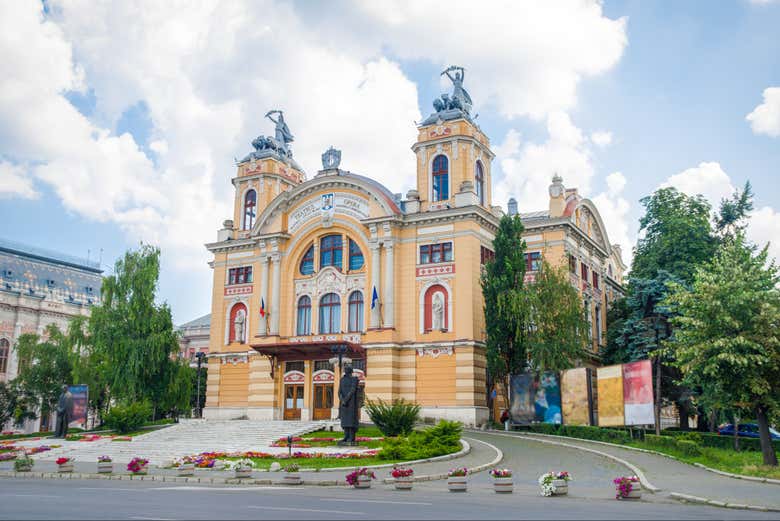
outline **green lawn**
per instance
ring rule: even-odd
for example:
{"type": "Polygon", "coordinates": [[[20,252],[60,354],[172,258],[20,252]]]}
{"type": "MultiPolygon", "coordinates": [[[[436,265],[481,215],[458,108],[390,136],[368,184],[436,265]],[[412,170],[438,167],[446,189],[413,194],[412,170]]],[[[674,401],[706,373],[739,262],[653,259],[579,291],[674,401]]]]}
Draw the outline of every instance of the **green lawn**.
{"type": "MultiPolygon", "coordinates": [[[[317,431],[303,435],[302,437],[307,439],[312,438],[323,437],[327,438],[331,437],[336,438],[343,438],[343,432],[330,431],[320,430],[322,431],[317,431]]],[[[378,428],[374,426],[366,426],[360,428],[355,436],[359,437],[382,437],[384,436],[378,428]]]]}

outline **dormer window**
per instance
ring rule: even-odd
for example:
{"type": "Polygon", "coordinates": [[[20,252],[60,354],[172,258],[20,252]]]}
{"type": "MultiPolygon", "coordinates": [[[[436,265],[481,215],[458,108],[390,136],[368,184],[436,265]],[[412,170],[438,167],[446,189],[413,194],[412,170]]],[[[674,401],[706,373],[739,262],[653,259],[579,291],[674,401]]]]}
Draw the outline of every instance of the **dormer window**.
{"type": "Polygon", "coordinates": [[[432,166],[432,201],[436,202],[449,199],[449,187],[448,164],[447,156],[439,155],[434,158],[432,166]]]}
{"type": "Polygon", "coordinates": [[[53,287],[56,285],[56,281],[52,279],[47,279],[46,282],[49,287],[53,287]]]}
{"type": "Polygon", "coordinates": [[[3,277],[7,279],[9,279],[13,278],[13,271],[9,269],[5,269],[7,270],[3,270],[3,277]]]}

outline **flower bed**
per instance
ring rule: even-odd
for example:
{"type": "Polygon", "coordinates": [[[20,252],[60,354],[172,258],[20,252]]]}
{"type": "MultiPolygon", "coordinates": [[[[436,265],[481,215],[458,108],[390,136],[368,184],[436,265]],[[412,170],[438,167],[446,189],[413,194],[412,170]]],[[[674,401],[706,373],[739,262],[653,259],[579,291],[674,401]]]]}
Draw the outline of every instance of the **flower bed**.
{"type": "Polygon", "coordinates": [[[143,458],[135,457],[127,464],[127,470],[135,474],[146,474],[148,464],[148,460],[143,458]]]}
{"type": "MultiPolygon", "coordinates": [[[[305,438],[299,437],[292,437],[292,448],[307,448],[314,447],[333,446],[341,440],[341,438],[331,437],[309,437],[305,438]]],[[[354,441],[361,443],[380,442],[384,441],[385,437],[356,437],[354,441]]],[[[273,447],[288,447],[288,439],[284,437],[275,441],[270,445],[273,447]]]]}
{"type": "Polygon", "coordinates": [[[370,488],[371,484],[371,480],[376,479],[376,476],[374,472],[366,468],[361,468],[347,474],[346,478],[347,483],[355,488],[370,488]]]}

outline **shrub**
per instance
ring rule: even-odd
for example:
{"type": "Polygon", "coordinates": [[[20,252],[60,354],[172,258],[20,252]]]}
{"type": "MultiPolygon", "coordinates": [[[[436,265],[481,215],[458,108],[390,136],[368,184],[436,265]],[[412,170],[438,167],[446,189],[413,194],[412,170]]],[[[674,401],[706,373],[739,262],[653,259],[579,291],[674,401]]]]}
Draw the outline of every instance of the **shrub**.
{"type": "Polygon", "coordinates": [[[409,434],[413,429],[414,425],[418,420],[421,407],[416,404],[408,402],[402,399],[398,400],[394,400],[389,404],[380,399],[377,401],[368,400],[365,408],[371,420],[384,435],[389,437],[409,434]]]}
{"type": "Polygon", "coordinates": [[[547,434],[558,435],[577,438],[599,441],[622,444],[630,442],[630,436],[626,431],[615,429],[608,429],[592,426],[567,425],[549,424],[533,424],[527,427],[532,431],[547,434]]]}
{"type": "Polygon", "coordinates": [[[123,434],[137,430],[148,420],[152,413],[151,406],[146,402],[134,402],[126,405],[119,404],[112,407],[108,413],[104,416],[104,422],[109,428],[123,434]]]}
{"type": "Polygon", "coordinates": [[[693,456],[691,457],[701,456],[702,452],[698,444],[693,441],[685,440],[677,440],[677,446],[680,451],[687,456],[693,456]]]}
{"type": "Polygon", "coordinates": [[[420,432],[413,432],[406,437],[388,438],[382,444],[382,449],[379,453],[379,457],[386,460],[390,459],[411,460],[424,459],[452,453],[460,449],[460,437],[463,427],[457,422],[442,420],[435,426],[420,432]]]}
{"type": "Polygon", "coordinates": [[[674,437],[666,436],[660,436],[652,434],[645,434],[645,443],[661,448],[668,449],[677,449],[677,441],[674,437]]]}
{"type": "Polygon", "coordinates": [[[696,432],[689,431],[683,433],[676,438],[679,440],[683,440],[693,442],[697,444],[701,445],[703,441],[702,435],[696,432]]]}

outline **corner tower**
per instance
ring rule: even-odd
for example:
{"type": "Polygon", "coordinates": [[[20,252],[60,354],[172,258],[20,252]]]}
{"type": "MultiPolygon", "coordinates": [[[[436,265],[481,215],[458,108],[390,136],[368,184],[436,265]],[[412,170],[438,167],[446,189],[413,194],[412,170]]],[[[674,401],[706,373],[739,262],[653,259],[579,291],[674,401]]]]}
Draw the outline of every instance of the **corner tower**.
{"type": "Polygon", "coordinates": [[[226,222],[221,235],[232,238],[243,238],[249,235],[256,222],[257,218],[268,205],[282,192],[289,190],[305,181],[305,174],[294,159],[290,145],[294,138],[284,119],[283,112],[279,110],[271,110],[265,116],[275,124],[275,137],[261,135],[251,142],[255,150],[237,162],[237,176],[231,180],[235,188],[234,211],[234,219],[232,223],[226,222]],[[230,232],[235,231],[235,237],[230,232]]]}
{"type": "Polygon", "coordinates": [[[418,127],[419,132],[417,141],[412,148],[417,157],[417,194],[408,194],[411,201],[419,196],[419,211],[432,211],[480,204],[490,212],[492,202],[491,177],[493,155],[488,139],[471,116],[472,100],[463,86],[465,71],[462,67],[452,66],[442,72],[453,82],[453,91],[434,100],[433,104],[434,110],[418,127]]]}

